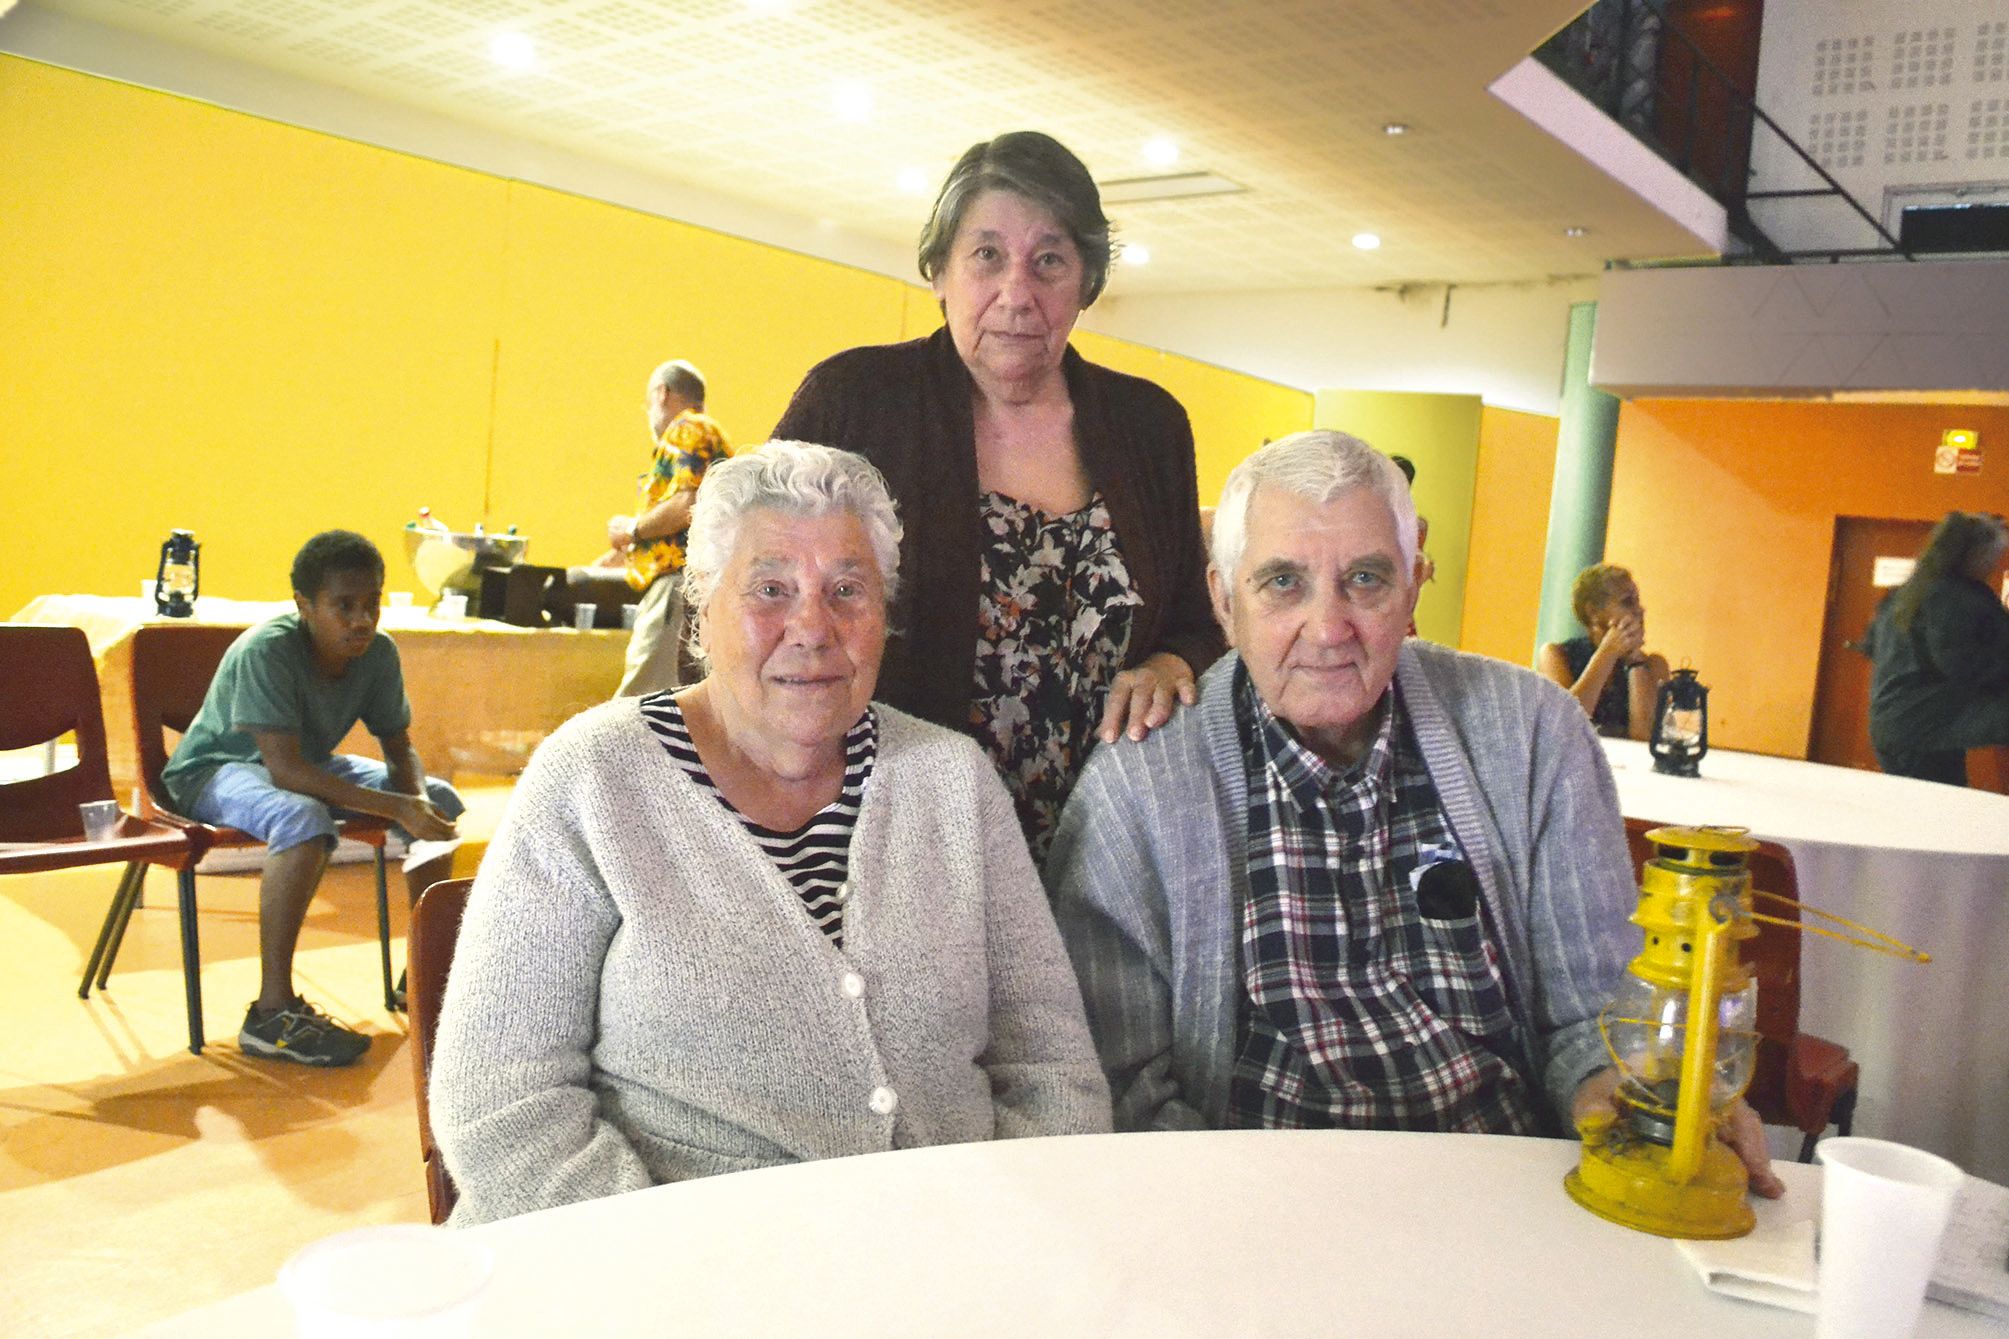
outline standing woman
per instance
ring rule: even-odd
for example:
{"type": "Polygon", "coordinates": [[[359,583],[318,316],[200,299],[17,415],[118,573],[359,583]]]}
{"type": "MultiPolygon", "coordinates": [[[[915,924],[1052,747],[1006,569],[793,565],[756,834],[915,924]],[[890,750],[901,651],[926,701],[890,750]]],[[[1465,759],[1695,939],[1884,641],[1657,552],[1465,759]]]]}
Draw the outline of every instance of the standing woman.
{"type": "Polygon", "coordinates": [[[880,684],[881,700],[929,720],[975,734],[999,766],[1037,859],[1095,738],[1141,737],[1194,699],[1195,678],[1223,649],[1207,600],[1190,423],[1176,399],[1154,383],[1089,364],[1067,345],[1076,318],[1103,290],[1112,253],[1109,225],[1089,171],[1065,146],[1039,132],[1014,132],[971,147],[951,171],[919,242],[919,266],[945,313],[945,328],[919,341],[849,350],[810,370],[774,433],[863,453],[886,475],[905,520],[904,582],[880,684]]]}
{"type": "Polygon", "coordinates": [[[2009,744],[2009,612],[1990,585],[2009,550],[2009,535],[2000,516],[1952,511],[1934,528],[1911,576],[1886,599],[1871,627],[1867,648],[1874,659],[1869,716],[1871,740],[1881,766],[1888,773],[1965,786],[1967,749],[2009,744]]]}
{"type": "Polygon", "coordinates": [[[1572,587],[1573,611],[1588,635],[1539,647],[1537,670],[1572,693],[1601,736],[1645,740],[1651,737],[1653,713],[1660,688],[1670,675],[1665,657],[1644,651],[1644,607],[1636,583],[1627,569],[1613,564],[1598,564],[1580,571],[1572,587]]]}

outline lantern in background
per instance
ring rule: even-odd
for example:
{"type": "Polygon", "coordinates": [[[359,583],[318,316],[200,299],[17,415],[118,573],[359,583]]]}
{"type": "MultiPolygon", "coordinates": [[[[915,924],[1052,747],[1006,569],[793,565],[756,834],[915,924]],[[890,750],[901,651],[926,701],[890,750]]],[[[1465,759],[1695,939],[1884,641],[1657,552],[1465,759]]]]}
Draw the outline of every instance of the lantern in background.
{"type": "Polygon", "coordinates": [[[161,546],[155,588],[156,612],[168,617],[185,618],[193,616],[199,588],[199,545],[190,531],[175,528],[161,546]]]}
{"type": "Polygon", "coordinates": [[[1694,668],[1683,668],[1674,672],[1658,691],[1653,717],[1652,735],[1649,746],[1656,771],[1669,775],[1699,777],[1699,762],[1708,750],[1707,687],[1701,684],[1694,668]]]}
{"type": "Polygon", "coordinates": [[[1621,1224],[1665,1236],[1706,1239],[1742,1236],[1755,1224],[1745,1198],[1748,1174],[1739,1158],[1717,1135],[1719,1120],[1750,1082],[1755,1055],[1756,987],[1737,956],[1736,942],[1755,935],[1745,855],[1758,844],[1736,829],[1656,828],[1646,835],[1662,849],[1643,869],[1640,903],[1632,919],[1644,932],[1643,946],[1598,1022],[1620,1076],[1611,1112],[1598,1112],[1580,1127],[1584,1145],[1579,1167],[1565,1179],[1569,1194],[1587,1209],[1621,1224]]]}

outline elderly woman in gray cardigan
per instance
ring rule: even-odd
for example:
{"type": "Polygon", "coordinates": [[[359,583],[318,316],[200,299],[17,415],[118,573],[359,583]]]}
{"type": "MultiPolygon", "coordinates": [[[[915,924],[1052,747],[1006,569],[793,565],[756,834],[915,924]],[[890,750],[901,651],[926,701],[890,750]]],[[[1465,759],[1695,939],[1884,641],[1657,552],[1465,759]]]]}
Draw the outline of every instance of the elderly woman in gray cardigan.
{"type": "Polygon", "coordinates": [[[709,677],[678,693],[612,701],[571,720],[537,752],[521,781],[470,899],[442,1009],[429,1092],[435,1137],[461,1194],[452,1222],[471,1223],[691,1177],[900,1147],[1109,1129],[1111,1108],[1073,975],[1005,791],[983,752],[967,738],[871,702],[897,575],[900,528],[882,479],[863,458],[826,447],[777,441],[713,467],[694,510],[685,580],[709,677]]]}

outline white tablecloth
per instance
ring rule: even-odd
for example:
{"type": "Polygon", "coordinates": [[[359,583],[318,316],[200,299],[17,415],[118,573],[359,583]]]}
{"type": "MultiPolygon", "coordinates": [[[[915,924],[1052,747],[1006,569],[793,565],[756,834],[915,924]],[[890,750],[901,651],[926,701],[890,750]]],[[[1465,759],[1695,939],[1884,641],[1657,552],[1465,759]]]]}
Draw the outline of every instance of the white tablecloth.
{"type": "MultiPolygon", "coordinates": [[[[1578,1150],[1569,1142],[1498,1137],[1369,1133],[1233,1132],[1094,1136],[910,1150],[710,1178],[552,1210],[472,1231],[495,1250],[497,1270],[474,1333],[483,1336],[816,1336],[821,1339],[1143,1336],[1160,1339],[1303,1335],[1474,1336],[1707,1335],[1714,1339],[1812,1336],[1813,1318],[1708,1293],[1669,1241],[1609,1224],[1574,1205],[1560,1185],[1578,1150]]],[[[155,1327],[146,1334],[221,1339],[290,1334],[284,1303],[270,1286],[155,1327]]],[[[1757,1206],[1765,1224],[1818,1215],[1817,1169],[1793,1165],[1786,1200],[1757,1206]]],[[[1975,1316],[1929,1302],[1919,1336],[2001,1335],[1975,1316]]]]}
{"type": "Polygon", "coordinates": [[[1847,1046],[1863,1071],[1855,1132],[1898,1140],[1940,1153],[1986,1179],[2009,1182],[2009,796],[1788,759],[1713,750],[1702,760],[1700,779],[1655,774],[1644,743],[1605,740],[1625,815],[1669,823],[1738,825],[1789,848],[1794,858],[1802,900],[1926,949],[1934,961],[1921,966],[1810,935],[1803,939],[1801,1029],[1847,1046]]]}

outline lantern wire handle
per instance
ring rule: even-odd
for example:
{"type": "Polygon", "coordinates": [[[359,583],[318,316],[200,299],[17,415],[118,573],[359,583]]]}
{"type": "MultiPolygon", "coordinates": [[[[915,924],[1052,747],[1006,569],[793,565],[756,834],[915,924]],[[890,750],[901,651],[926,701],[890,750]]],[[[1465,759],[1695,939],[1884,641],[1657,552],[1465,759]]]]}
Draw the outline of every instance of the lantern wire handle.
{"type": "Polygon", "coordinates": [[[1750,895],[1778,905],[1788,906],[1857,933],[1849,935],[1825,927],[1756,912],[1749,913],[1752,920],[1831,938],[1845,944],[1881,952],[1922,964],[1932,962],[1930,954],[1882,932],[1792,898],[1753,888],[1750,895]]]}

